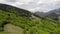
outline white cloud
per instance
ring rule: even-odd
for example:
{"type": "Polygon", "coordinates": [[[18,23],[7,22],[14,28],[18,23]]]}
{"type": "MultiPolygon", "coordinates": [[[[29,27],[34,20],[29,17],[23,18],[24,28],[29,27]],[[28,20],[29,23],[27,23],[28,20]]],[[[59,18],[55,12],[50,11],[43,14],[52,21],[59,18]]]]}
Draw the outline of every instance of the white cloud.
{"type": "Polygon", "coordinates": [[[25,3],[16,2],[17,3],[10,4],[14,6],[19,6],[25,3]]]}
{"type": "Polygon", "coordinates": [[[0,0],[0,3],[4,3],[5,1],[4,0],[0,0]]]}
{"type": "Polygon", "coordinates": [[[60,7],[60,0],[0,0],[0,3],[3,3],[15,6],[25,9],[31,11],[35,12],[36,11],[44,11],[45,12],[53,9],[58,8],[60,7]]]}
{"type": "Polygon", "coordinates": [[[18,0],[6,0],[6,2],[16,2],[18,0]]]}

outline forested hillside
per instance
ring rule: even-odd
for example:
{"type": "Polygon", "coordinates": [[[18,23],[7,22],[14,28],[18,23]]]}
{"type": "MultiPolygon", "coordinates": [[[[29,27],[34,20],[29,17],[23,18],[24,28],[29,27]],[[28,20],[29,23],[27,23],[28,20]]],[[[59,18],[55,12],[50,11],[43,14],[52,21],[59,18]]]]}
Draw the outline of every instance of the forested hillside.
{"type": "MultiPolygon", "coordinates": [[[[19,27],[23,29],[23,33],[20,33],[20,34],[60,34],[60,23],[51,19],[48,18],[45,18],[37,15],[39,15],[34,14],[26,10],[22,9],[11,6],[10,5],[6,5],[6,4],[0,4],[0,34],[13,34],[13,33],[11,33],[5,30],[9,30],[9,29],[6,29],[4,30],[4,28],[6,25],[9,26],[10,28],[12,28],[16,26],[19,27]],[[15,25],[12,27],[9,26],[9,24],[15,25]],[[8,24],[8,25],[7,25],[8,24]],[[5,31],[6,31],[6,32],[5,31]]],[[[18,34],[18,33],[14,32],[15,34],[18,34]]],[[[14,31],[17,31],[17,30],[14,30],[14,31]]],[[[18,31],[21,32],[21,31],[18,31]]]]}

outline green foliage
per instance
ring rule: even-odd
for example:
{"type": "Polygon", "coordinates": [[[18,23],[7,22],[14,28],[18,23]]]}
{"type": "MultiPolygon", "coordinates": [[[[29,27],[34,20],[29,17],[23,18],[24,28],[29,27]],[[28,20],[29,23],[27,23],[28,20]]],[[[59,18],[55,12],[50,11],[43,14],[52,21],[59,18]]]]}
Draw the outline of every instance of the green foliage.
{"type": "Polygon", "coordinates": [[[28,12],[22,12],[22,11],[17,12],[17,10],[11,8],[10,6],[8,9],[10,9],[9,12],[3,11],[3,10],[0,10],[0,30],[3,30],[4,27],[4,24],[3,23],[7,22],[12,24],[16,26],[18,26],[21,27],[22,29],[24,29],[24,34],[60,34],[60,27],[58,27],[60,25],[58,24],[59,22],[53,21],[54,20],[48,19],[48,18],[41,17],[33,14],[33,16],[32,15],[31,13],[28,12]],[[29,13],[29,14],[28,13],[29,13]],[[34,17],[33,17],[34,16],[34,17]],[[3,25],[2,24],[3,24],[3,25]]]}

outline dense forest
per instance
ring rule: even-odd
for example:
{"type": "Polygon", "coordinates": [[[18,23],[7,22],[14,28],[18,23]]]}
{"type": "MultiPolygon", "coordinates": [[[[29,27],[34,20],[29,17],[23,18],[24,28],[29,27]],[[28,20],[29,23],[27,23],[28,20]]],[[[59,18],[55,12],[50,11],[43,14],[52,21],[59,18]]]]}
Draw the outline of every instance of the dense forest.
{"type": "MultiPolygon", "coordinates": [[[[9,24],[11,24],[18,27],[22,28],[23,30],[23,34],[60,34],[60,22],[53,20],[49,18],[44,18],[46,17],[39,16],[26,10],[15,7],[8,5],[4,4],[0,4],[0,34],[14,34],[7,31],[6,33],[4,29],[5,25],[9,24]]],[[[19,34],[15,32],[13,32],[16,34],[19,34]]],[[[21,34],[22,34],[22,33],[18,33],[21,34]]],[[[9,26],[10,25],[8,25],[8,26],[9,26]]],[[[20,31],[19,30],[19,32],[20,32],[20,31]]]]}

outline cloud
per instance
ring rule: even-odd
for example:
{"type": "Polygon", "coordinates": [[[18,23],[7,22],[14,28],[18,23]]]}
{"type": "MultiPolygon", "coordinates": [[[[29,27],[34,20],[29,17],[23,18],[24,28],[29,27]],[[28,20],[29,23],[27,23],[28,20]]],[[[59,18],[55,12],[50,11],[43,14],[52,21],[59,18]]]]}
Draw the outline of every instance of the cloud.
{"type": "Polygon", "coordinates": [[[0,3],[4,3],[5,1],[4,0],[0,0],[0,3]]]}
{"type": "Polygon", "coordinates": [[[32,12],[38,11],[42,11],[46,12],[53,9],[58,8],[60,7],[60,0],[0,0],[0,3],[3,3],[15,6],[21,8],[28,10],[32,12]]]}
{"type": "Polygon", "coordinates": [[[16,2],[18,0],[6,0],[6,2],[16,2]]]}

